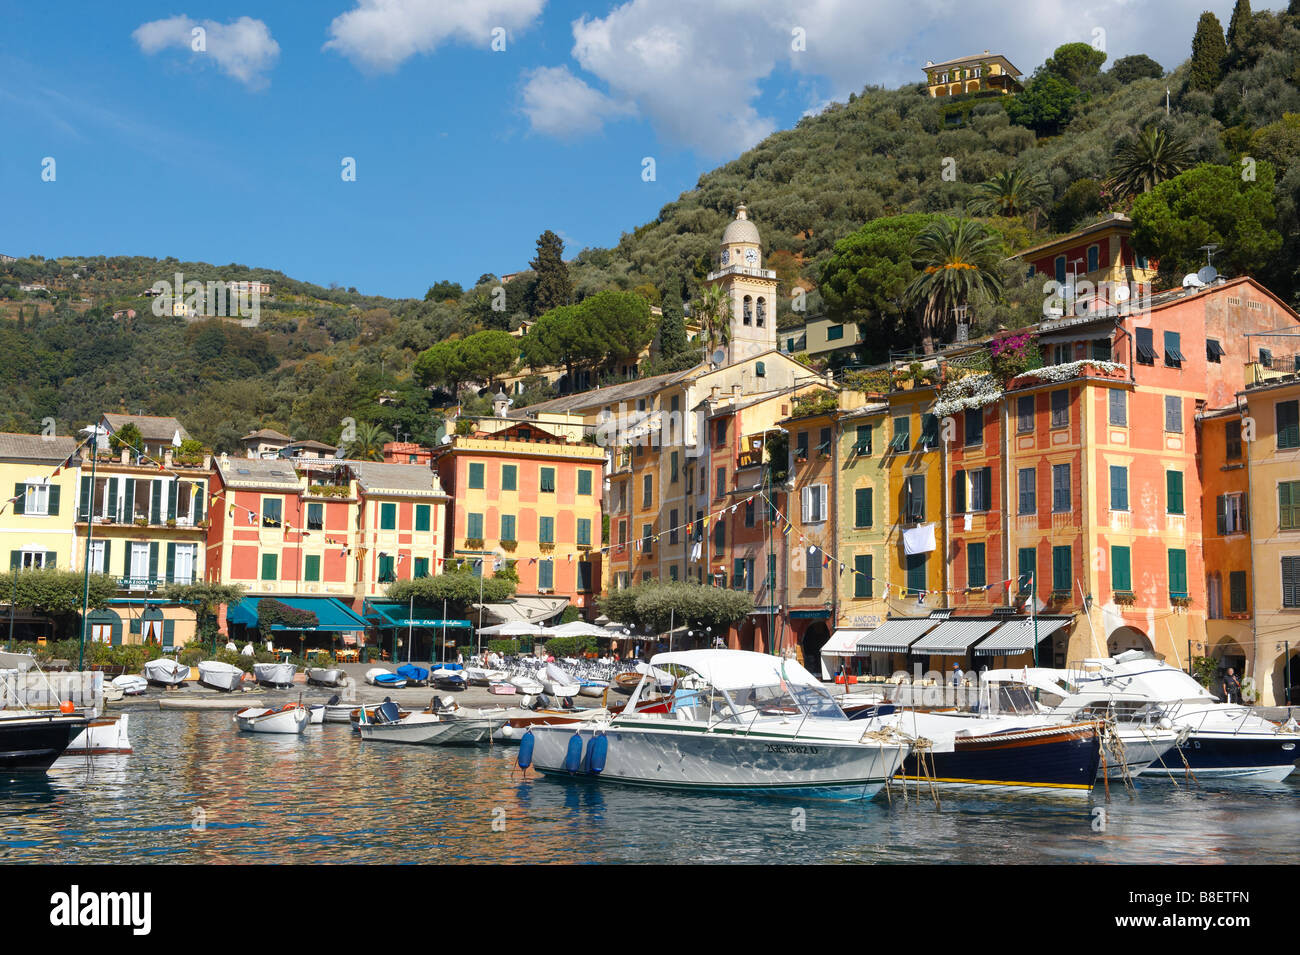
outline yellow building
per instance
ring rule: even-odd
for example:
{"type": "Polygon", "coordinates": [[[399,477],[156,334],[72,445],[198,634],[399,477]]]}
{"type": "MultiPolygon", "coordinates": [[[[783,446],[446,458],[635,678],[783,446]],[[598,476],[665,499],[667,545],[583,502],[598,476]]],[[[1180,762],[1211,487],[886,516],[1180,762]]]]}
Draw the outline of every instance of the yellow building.
{"type": "Polygon", "coordinates": [[[924,68],[926,74],[929,95],[934,98],[955,96],[986,91],[994,91],[1009,94],[1020,92],[1023,88],[1018,79],[1022,74],[1007,58],[999,54],[991,54],[987,49],[983,54],[959,58],[939,63],[927,62],[924,68]]]}
{"type": "Polygon", "coordinates": [[[930,410],[937,395],[934,386],[916,382],[912,387],[891,393],[882,466],[887,472],[890,491],[886,513],[890,519],[888,534],[890,592],[886,603],[894,614],[928,614],[932,608],[945,606],[942,593],[932,594],[927,591],[943,591],[947,588],[946,537],[944,522],[944,476],[940,450],[939,421],[930,410]],[[932,529],[934,539],[909,548],[904,539],[908,531],[920,531],[923,537],[932,529]]]}
{"type": "Polygon", "coordinates": [[[834,630],[868,631],[879,626],[888,615],[888,575],[891,557],[887,542],[897,507],[890,489],[887,451],[888,401],[868,399],[860,392],[843,392],[840,397],[841,409],[837,429],[839,468],[836,481],[836,504],[838,531],[838,557],[844,567],[834,630]]]}

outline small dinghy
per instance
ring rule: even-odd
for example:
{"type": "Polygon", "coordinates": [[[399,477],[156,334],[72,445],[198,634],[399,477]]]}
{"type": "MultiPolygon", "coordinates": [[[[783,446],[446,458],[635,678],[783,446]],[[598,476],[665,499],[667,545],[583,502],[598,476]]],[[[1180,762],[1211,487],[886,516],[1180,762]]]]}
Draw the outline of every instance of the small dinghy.
{"type": "Polygon", "coordinates": [[[610,686],[609,682],[598,680],[585,680],[580,683],[579,694],[588,697],[600,698],[610,686]]]}
{"type": "Polygon", "coordinates": [[[335,694],[324,704],[323,719],[324,723],[348,723],[357,706],[355,702],[342,703],[339,696],[335,694]]]}
{"type": "MultiPolygon", "coordinates": [[[[380,709],[388,704],[397,707],[397,718],[403,718],[409,715],[412,711],[401,708],[387,697],[382,703],[368,704],[361,707],[353,706],[349,713],[349,720],[352,724],[354,731],[358,731],[363,723],[375,722],[380,709]]],[[[388,712],[392,712],[391,708],[388,712]]]]}
{"type": "Polygon", "coordinates": [[[174,660],[164,658],[147,662],[144,666],[144,676],[148,683],[163,687],[180,686],[190,675],[190,668],[174,660]]]}
{"type": "Polygon", "coordinates": [[[306,672],[308,683],[313,685],[333,687],[341,684],[345,675],[343,669],[333,668],[309,668],[306,672]]]}
{"type": "Polygon", "coordinates": [[[432,672],[432,678],[438,687],[446,689],[458,690],[466,688],[468,681],[463,668],[456,664],[441,664],[432,672]]]}
{"type": "Polygon", "coordinates": [[[518,673],[509,677],[508,681],[511,685],[515,686],[520,693],[531,695],[537,695],[545,691],[540,682],[531,676],[522,673],[518,673]]]}
{"type": "Polygon", "coordinates": [[[504,671],[472,666],[466,666],[464,672],[467,680],[471,685],[486,686],[504,681],[508,678],[508,674],[504,671]]]}
{"type": "Polygon", "coordinates": [[[492,728],[489,719],[456,719],[446,714],[427,711],[403,715],[395,703],[388,701],[376,708],[372,717],[360,723],[358,727],[363,739],[420,745],[470,745],[486,739],[492,728]]]}
{"type": "Polygon", "coordinates": [[[407,663],[397,668],[397,675],[406,680],[408,685],[418,687],[427,685],[430,675],[429,670],[413,664],[407,663]]]}
{"type": "Polygon", "coordinates": [[[625,694],[630,694],[634,691],[641,681],[642,674],[630,671],[619,674],[615,676],[613,683],[614,688],[619,692],[625,694]]]}
{"type": "Polygon", "coordinates": [[[296,667],[290,663],[255,663],[253,669],[254,677],[259,684],[279,688],[292,687],[296,667]]]}
{"type": "Polygon", "coordinates": [[[516,686],[507,682],[492,682],[489,686],[489,692],[495,695],[514,695],[519,692],[516,686]]]}
{"type": "Polygon", "coordinates": [[[540,681],[545,692],[559,698],[569,698],[578,694],[582,685],[556,664],[547,664],[546,670],[540,681]]]}
{"type": "Polygon", "coordinates": [[[116,718],[100,718],[92,720],[81,733],[75,737],[64,752],[65,755],[87,755],[130,754],[132,750],[128,735],[128,713],[116,718]]]}
{"type": "Polygon", "coordinates": [[[234,665],[218,661],[203,661],[198,664],[199,680],[201,685],[225,692],[231,692],[238,689],[245,673],[242,669],[234,665]]]}
{"type": "Polygon", "coordinates": [[[365,679],[368,684],[386,688],[402,688],[406,686],[406,680],[397,674],[378,666],[366,672],[365,679]]]}
{"type": "Polygon", "coordinates": [[[326,704],[311,704],[309,707],[309,725],[323,725],[326,708],[326,704]]]}
{"type": "Polygon", "coordinates": [[[287,703],[280,706],[271,708],[253,708],[242,710],[235,714],[234,719],[240,731],[275,734],[299,734],[303,732],[310,718],[309,709],[297,703],[287,703]]]}
{"type": "Polygon", "coordinates": [[[147,689],[148,683],[144,677],[137,675],[124,675],[115,678],[111,681],[113,686],[122,691],[125,696],[135,696],[144,694],[147,689]]]}

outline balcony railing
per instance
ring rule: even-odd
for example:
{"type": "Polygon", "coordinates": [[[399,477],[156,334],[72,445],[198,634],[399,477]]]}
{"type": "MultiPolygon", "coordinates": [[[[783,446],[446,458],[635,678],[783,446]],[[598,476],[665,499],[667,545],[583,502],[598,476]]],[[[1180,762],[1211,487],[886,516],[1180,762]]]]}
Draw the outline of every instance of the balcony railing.
{"type": "Polygon", "coordinates": [[[193,574],[184,576],[176,574],[169,578],[165,576],[143,577],[125,577],[117,579],[117,589],[124,591],[154,591],[167,584],[191,584],[195,582],[195,578],[193,574]]]}

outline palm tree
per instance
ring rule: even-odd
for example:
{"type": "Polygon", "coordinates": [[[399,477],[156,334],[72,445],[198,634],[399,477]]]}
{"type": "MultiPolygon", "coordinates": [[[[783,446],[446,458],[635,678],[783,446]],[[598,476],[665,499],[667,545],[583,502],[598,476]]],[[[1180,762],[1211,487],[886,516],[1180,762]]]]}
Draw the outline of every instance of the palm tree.
{"type": "Polygon", "coordinates": [[[728,293],[719,285],[710,285],[692,304],[692,317],[701,324],[707,346],[707,353],[710,359],[716,348],[726,346],[729,341],[730,323],[732,316],[732,302],[728,293]]]}
{"type": "Polygon", "coordinates": [[[935,337],[945,326],[953,309],[978,301],[994,300],[1001,294],[1003,285],[997,266],[1003,257],[999,240],[982,225],[974,220],[941,216],[918,235],[913,250],[913,266],[921,273],[907,286],[906,297],[912,306],[921,308],[922,344],[927,355],[934,351],[935,337]]]}
{"type": "Polygon", "coordinates": [[[1044,204],[1047,194],[1047,185],[1041,177],[1028,175],[1018,167],[1001,172],[976,187],[976,196],[969,204],[970,211],[977,215],[1015,217],[1032,210],[1036,212],[1044,204]]]}
{"type": "Polygon", "coordinates": [[[1122,145],[1116,151],[1114,171],[1110,183],[1117,197],[1125,198],[1148,192],[1160,183],[1173,178],[1192,166],[1194,158],[1186,142],[1170,134],[1164,129],[1150,124],[1140,132],[1134,141],[1122,145]]]}
{"type": "Polygon", "coordinates": [[[386,432],[378,425],[367,422],[361,422],[355,425],[354,439],[345,446],[349,457],[358,460],[379,461],[383,459],[383,445],[394,440],[392,435],[386,432]]]}

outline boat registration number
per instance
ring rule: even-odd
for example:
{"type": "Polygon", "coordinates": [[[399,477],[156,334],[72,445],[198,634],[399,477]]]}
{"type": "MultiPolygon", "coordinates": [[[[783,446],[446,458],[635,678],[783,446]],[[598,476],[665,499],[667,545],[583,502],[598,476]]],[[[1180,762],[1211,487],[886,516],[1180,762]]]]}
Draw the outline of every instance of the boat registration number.
{"type": "Polygon", "coordinates": [[[815,746],[796,745],[786,744],[766,744],[766,750],[768,753],[791,754],[817,754],[819,749],[815,746]]]}

